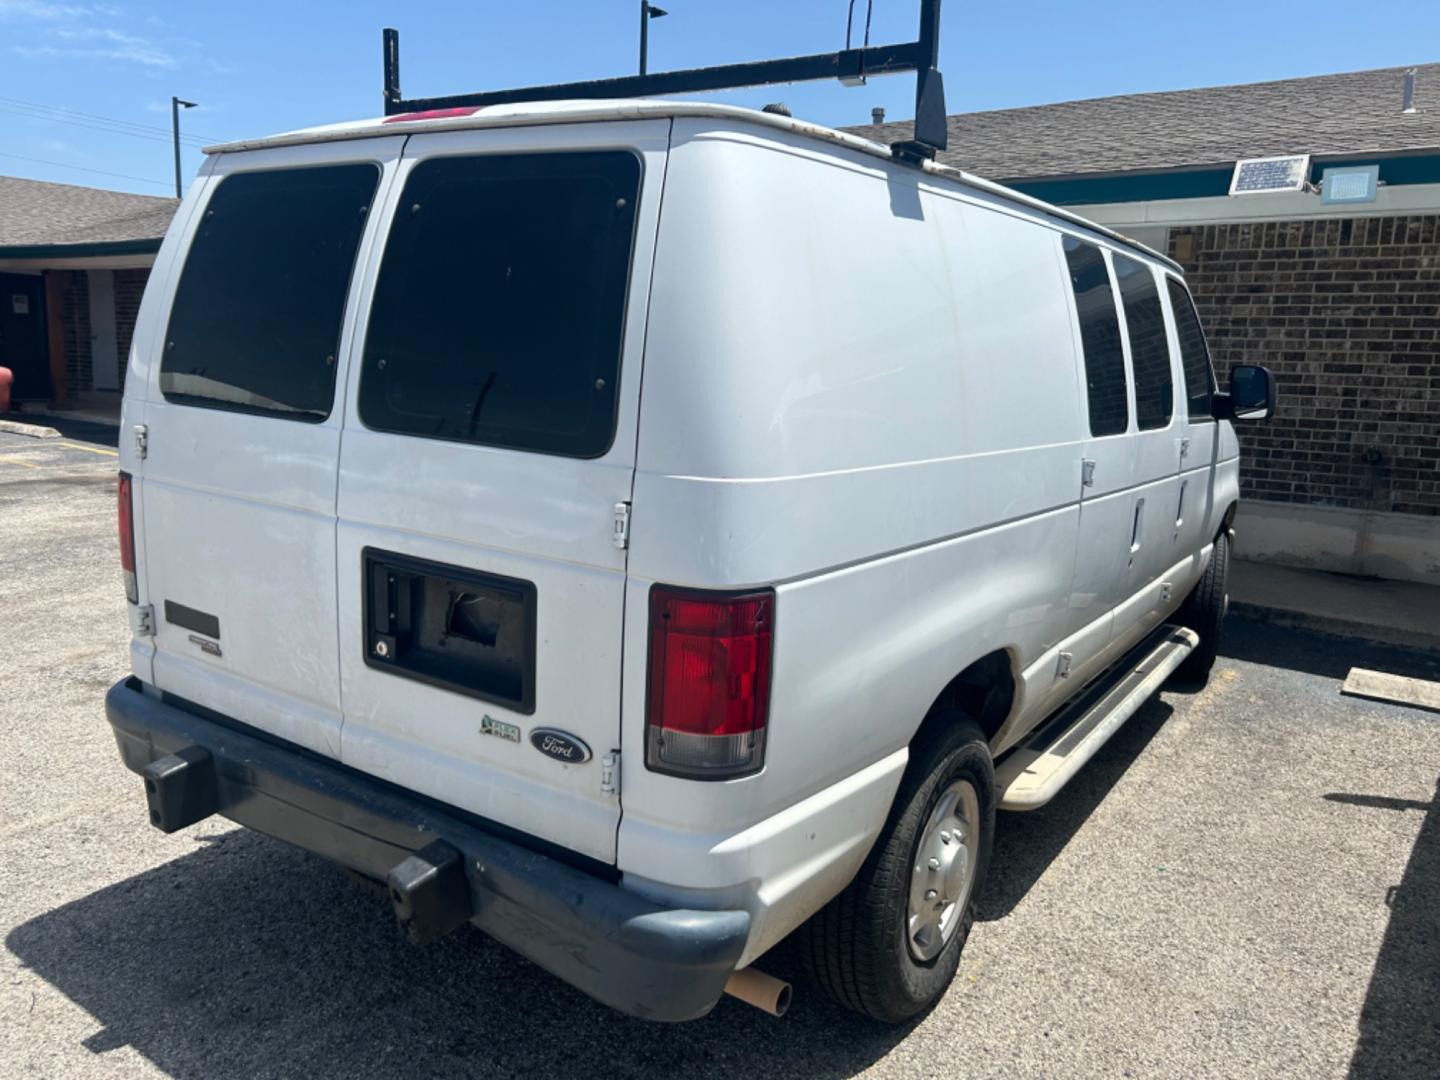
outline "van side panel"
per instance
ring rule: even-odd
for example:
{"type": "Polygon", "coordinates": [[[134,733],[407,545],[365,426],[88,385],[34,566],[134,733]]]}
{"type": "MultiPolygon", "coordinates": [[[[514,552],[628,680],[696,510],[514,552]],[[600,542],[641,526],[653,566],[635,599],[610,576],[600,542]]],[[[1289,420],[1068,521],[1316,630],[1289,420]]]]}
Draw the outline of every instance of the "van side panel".
{"type": "Polygon", "coordinates": [[[678,122],[653,289],[635,495],[637,511],[658,524],[685,522],[685,532],[635,523],[630,570],[652,579],[715,587],[791,579],[1073,504],[1079,492],[1080,387],[1052,232],[957,193],[930,189],[914,171],[795,147],[764,149],[740,133],[686,135],[678,122]]]}
{"type": "Polygon", "coordinates": [[[1057,642],[1066,626],[1080,487],[1081,390],[1054,231],[982,199],[933,186],[913,170],[808,148],[803,140],[701,129],[677,120],[656,259],[638,451],[626,635],[624,805],[618,863],[626,874],[680,888],[728,889],[751,877],[764,885],[748,902],[756,927],[747,956],[778,940],[852,876],[877,833],[899,776],[905,748],[933,700],[966,662],[998,648],[1011,652],[1016,670],[1057,642]],[[773,695],[764,771],[723,785],[698,783],[648,772],[643,763],[646,593],[653,581],[719,588],[778,581],[773,695]],[[806,874],[768,876],[769,851],[739,855],[733,837],[781,811],[790,831],[775,842],[806,874]],[[849,777],[873,775],[868,795],[854,792],[849,777]]]}

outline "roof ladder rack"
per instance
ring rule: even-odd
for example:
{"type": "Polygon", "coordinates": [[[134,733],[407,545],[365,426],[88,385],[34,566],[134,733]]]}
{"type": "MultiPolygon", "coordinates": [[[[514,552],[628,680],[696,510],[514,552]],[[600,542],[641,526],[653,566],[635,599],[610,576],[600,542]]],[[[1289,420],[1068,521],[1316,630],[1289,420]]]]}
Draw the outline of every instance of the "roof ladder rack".
{"type": "Polygon", "coordinates": [[[948,145],[943,79],[937,67],[941,0],[920,0],[920,28],[916,41],[892,45],[849,48],[838,52],[588,81],[425,98],[404,98],[400,88],[398,30],[383,29],[384,115],[566,99],[626,98],[688,93],[830,79],[852,81],[874,76],[915,71],[916,95],[913,139],[892,143],[892,153],[899,159],[915,162],[933,158],[948,145]]]}

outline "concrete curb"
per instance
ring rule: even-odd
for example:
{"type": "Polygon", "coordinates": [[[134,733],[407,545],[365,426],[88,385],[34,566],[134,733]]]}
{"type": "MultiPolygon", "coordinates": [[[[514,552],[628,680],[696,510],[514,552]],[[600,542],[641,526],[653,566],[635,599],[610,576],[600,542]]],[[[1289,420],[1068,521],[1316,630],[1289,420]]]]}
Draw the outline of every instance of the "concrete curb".
{"type": "Polygon", "coordinates": [[[63,410],[28,413],[37,421],[47,421],[52,423],[85,425],[91,427],[104,427],[118,430],[120,426],[120,419],[118,415],[84,413],[63,410]]]}
{"type": "Polygon", "coordinates": [[[5,433],[44,439],[61,437],[61,433],[52,427],[7,420],[0,420],[0,433],[5,433]]]}
{"type": "Polygon", "coordinates": [[[1302,611],[1276,608],[1235,600],[1232,595],[1228,610],[1231,616],[1248,621],[1310,631],[1332,637],[1358,640],[1383,645],[1428,651],[1440,651],[1440,635],[1371,623],[1313,614],[1302,611]]]}

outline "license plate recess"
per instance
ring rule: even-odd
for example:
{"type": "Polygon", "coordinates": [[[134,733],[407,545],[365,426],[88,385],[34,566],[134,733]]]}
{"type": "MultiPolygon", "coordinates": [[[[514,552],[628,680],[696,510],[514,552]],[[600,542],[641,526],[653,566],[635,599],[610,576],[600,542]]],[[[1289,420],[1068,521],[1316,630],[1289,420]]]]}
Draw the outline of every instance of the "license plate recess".
{"type": "Polygon", "coordinates": [[[535,712],[536,589],[529,581],[434,562],[367,547],[362,553],[364,589],[365,663],[370,667],[506,706],[527,715],[535,712]]]}

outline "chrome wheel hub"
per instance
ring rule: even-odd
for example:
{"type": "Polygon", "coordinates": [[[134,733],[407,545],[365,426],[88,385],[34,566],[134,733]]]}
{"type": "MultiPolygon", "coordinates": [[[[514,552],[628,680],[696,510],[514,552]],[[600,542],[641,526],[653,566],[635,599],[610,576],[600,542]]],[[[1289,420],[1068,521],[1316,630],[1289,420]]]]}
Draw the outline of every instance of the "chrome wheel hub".
{"type": "Polygon", "coordinates": [[[939,955],[962,923],[973,886],[979,845],[979,801],[975,788],[969,780],[956,780],[945,788],[922,828],[914,857],[908,907],[907,940],[912,955],[919,961],[928,961],[939,955]]]}

